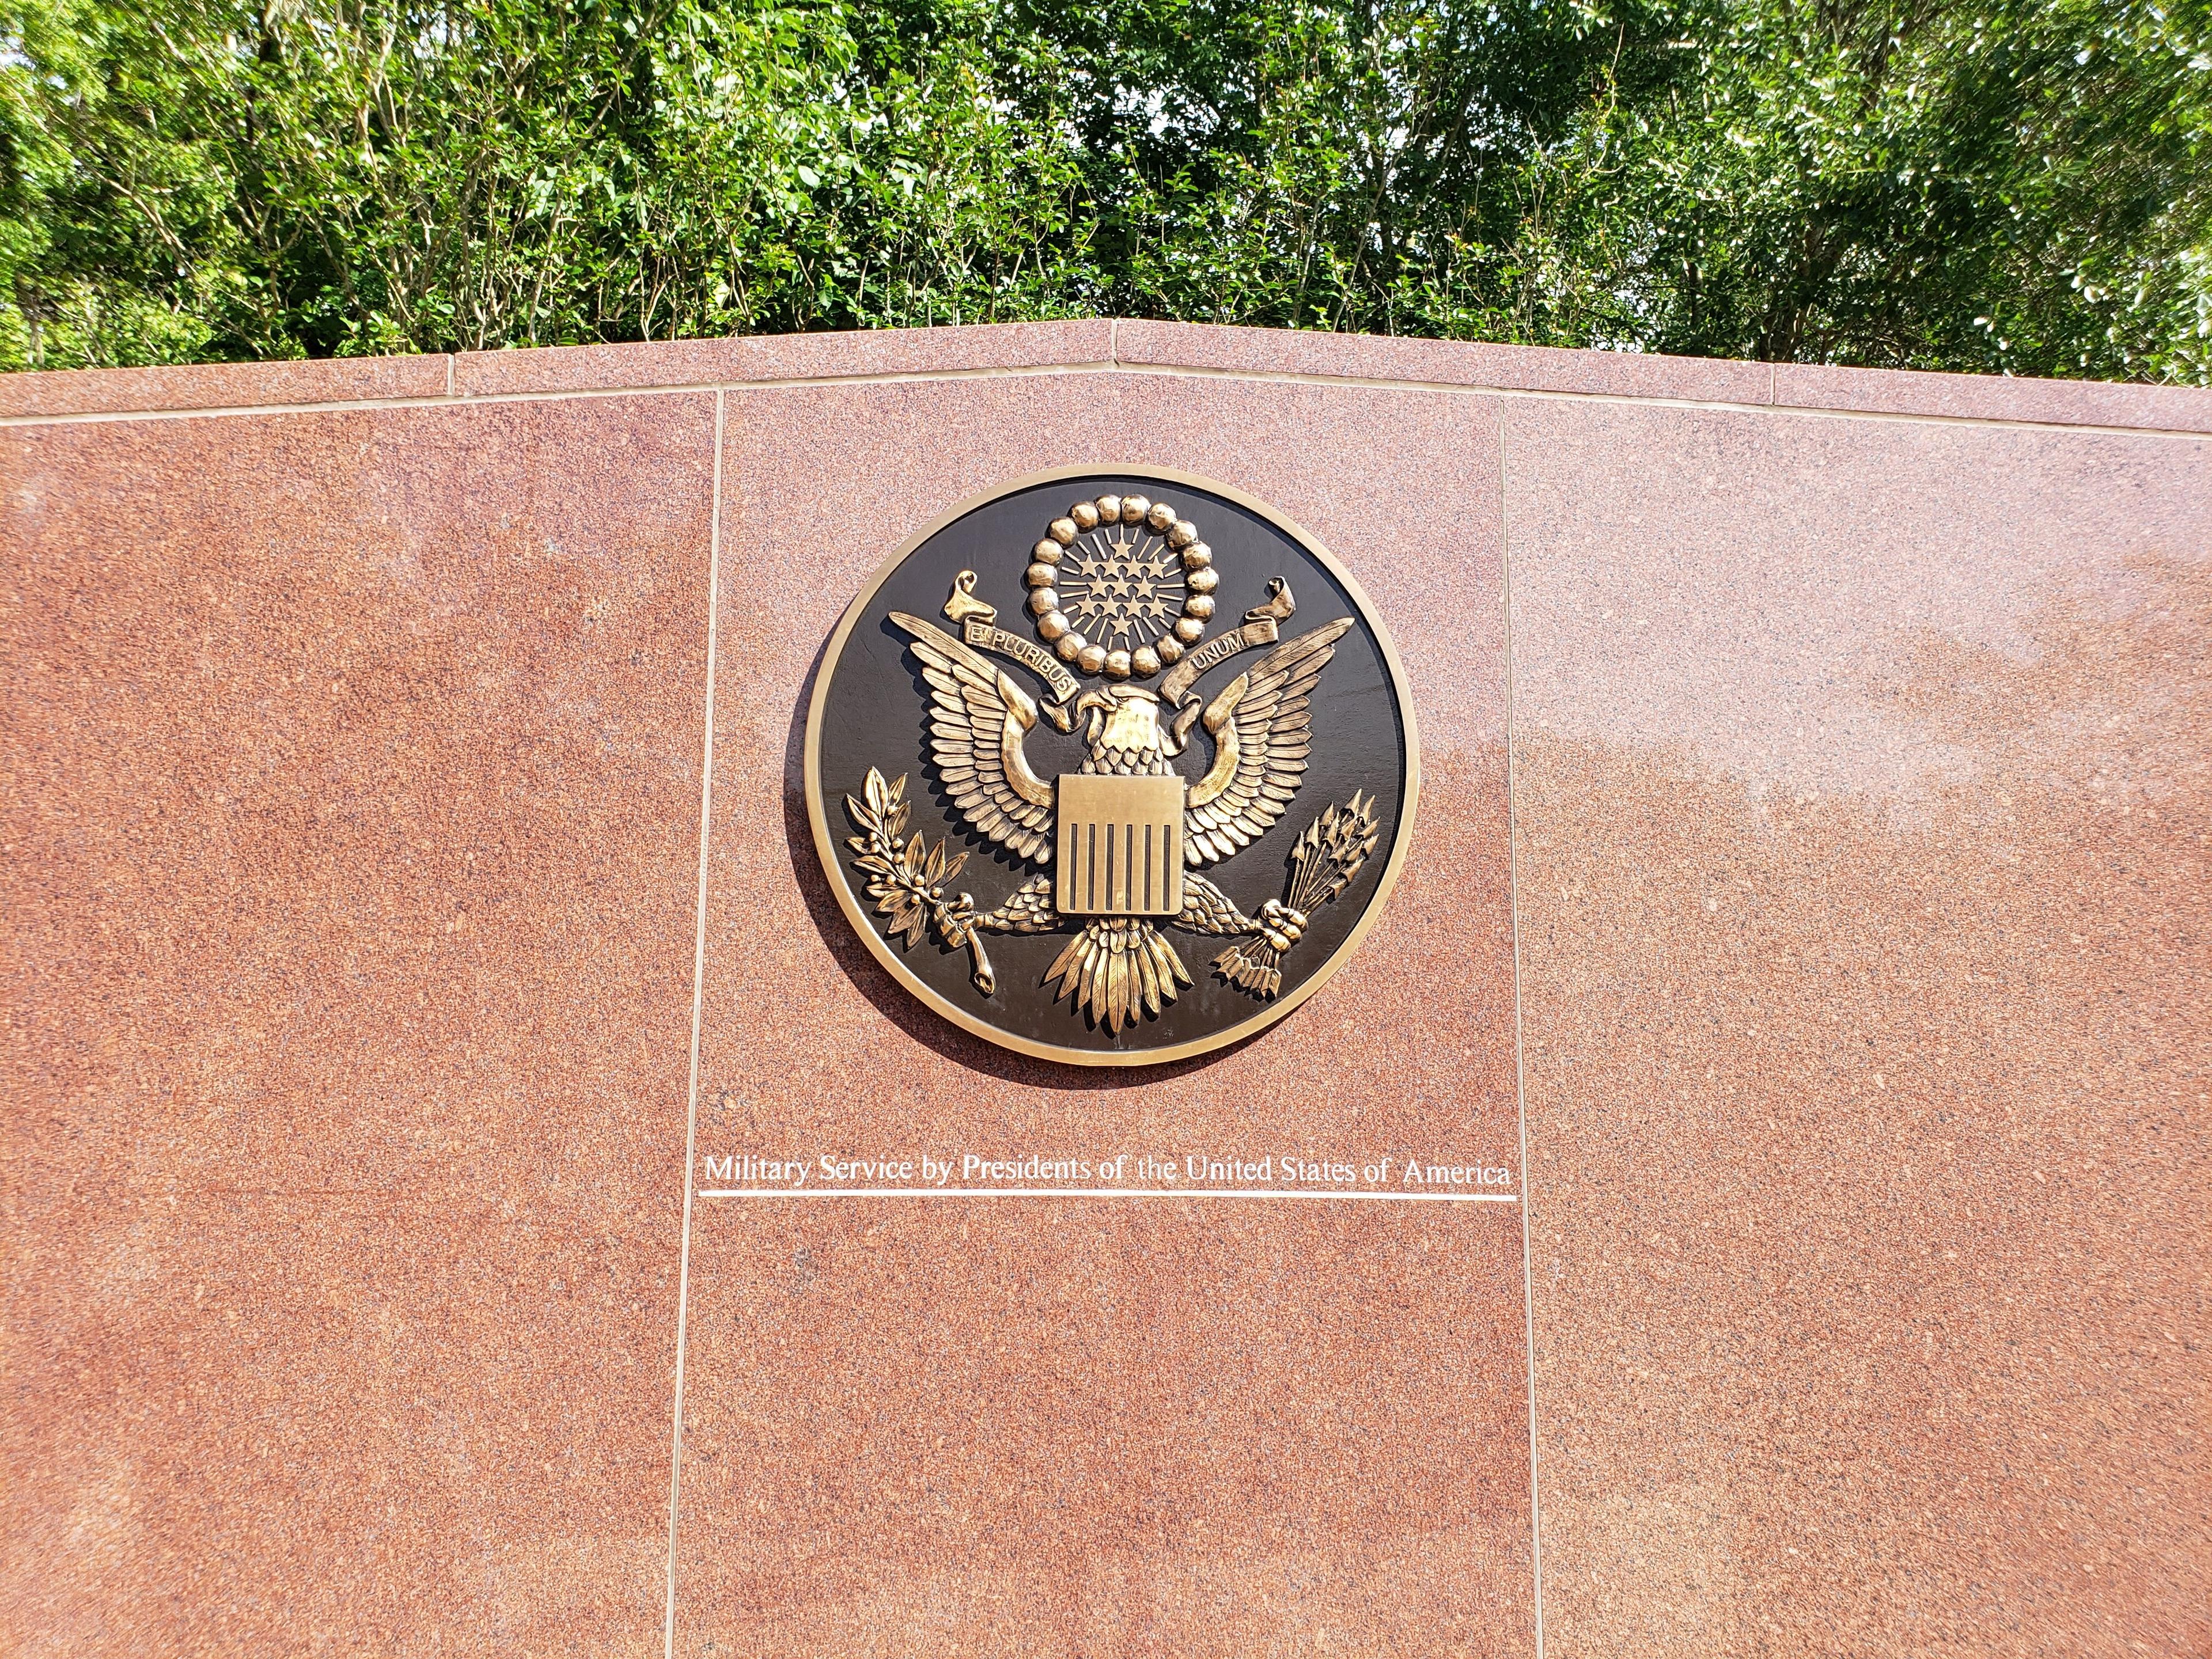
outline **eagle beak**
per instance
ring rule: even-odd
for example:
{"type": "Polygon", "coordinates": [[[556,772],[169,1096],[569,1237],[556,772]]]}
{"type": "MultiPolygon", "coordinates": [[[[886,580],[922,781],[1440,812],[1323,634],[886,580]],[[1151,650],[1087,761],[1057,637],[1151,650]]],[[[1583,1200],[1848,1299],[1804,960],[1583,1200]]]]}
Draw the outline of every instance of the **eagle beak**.
{"type": "Polygon", "coordinates": [[[1102,690],[1092,690],[1083,694],[1073,704],[1074,712],[1080,714],[1088,711],[1089,718],[1085,727],[1085,742],[1096,745],[1102,731],[1104,716],[1111,712],[1115,705],[1112,698],[1102,690]]]}

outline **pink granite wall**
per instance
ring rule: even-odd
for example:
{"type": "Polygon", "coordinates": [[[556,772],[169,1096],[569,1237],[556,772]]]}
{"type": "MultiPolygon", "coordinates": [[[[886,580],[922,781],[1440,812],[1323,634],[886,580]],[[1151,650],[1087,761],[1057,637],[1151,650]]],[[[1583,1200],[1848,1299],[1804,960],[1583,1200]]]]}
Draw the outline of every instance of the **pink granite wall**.
{"type": "Polygon", "coordinates": [[[1121,322],[0,380],[0,544],[5,547],[8,1093],[0,1647],[11,1653],[2199,1655],[2210,1644],[2212,1060],[2203,1011],[2212,915],[2212,392],[1797,368],[1121,322]],[[843,933],[806,842],[795,716],[838,611],[885,550],[957,500],[1030,469],[1082,461],[1198,471],[1271,501],[1346,559],[1399,636],[1419,701],[1427,779],[1411,860],[1376,935],[1311,1004],[1256,1042],[1156,1075],[1071,1075],[929,1024],[843,933]],[[757,1134],[1183,1135],[1224,1105],[1263,1131],[1451,1135],[1513,1166],[1525,1201],[1407,1217],[1386,1206],[687,1206],[687,1163],[757,1134]]]}

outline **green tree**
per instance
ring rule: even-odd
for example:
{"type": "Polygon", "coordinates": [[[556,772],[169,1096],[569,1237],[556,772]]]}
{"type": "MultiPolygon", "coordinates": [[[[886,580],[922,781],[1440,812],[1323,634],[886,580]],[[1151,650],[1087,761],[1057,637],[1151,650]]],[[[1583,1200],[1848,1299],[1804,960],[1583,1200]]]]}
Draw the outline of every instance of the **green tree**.
{"type": "Polygon", "coordinates": [[[15,367],[482,347],[1105,313],[1754,356],[2207,381],[2212,369],[2212,0],[460,0],[447,4],[331,0],[0,0],[0,364],[15,367]]]}
{"type": "Polygon", "coordinates": [[[1639,335],[1662,349],[1757,357],[2203,380],[2212,337],[2205,262],[2212,246],[2212,40],[2203,5],[2161,10],[2136,0],[2010,0],[1968,6],[1838,1],[1815,8],[1778,6],[1721,17],[1696,40],[1696,68],[1663,100],[1614,104],[1583,138],[1603,180],[1591,191],[1589,210],[1613,221],[1628,248],[1639,335]]]}

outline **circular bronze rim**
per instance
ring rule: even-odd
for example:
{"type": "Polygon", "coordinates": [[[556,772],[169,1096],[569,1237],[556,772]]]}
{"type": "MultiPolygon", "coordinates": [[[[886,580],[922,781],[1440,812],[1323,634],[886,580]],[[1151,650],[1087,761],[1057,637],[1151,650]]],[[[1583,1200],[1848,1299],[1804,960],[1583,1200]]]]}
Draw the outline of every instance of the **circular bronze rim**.
{"type": "Polygon", "coordinates": [[[1411,689],[1395,644],[1362,586],[1320,542],[1284,514],[1245,492],[1198,474],[1158,467],[1104,462],[1042,470],[1019,475],[964,498],[907,538],[873,572],[842,617],[824,651],[805,725],[804,778],[808,814],[816,848],[846,920],[875,957],[903,988],[933,1012],[992,1044],[1034,1058],[1085,1066],[1132,1066],[1165,1064],[1207,1054],[1253,1036],[1285,1018],[1326,983],[1358,950],[1382,914],[1410,848],[1419,792],[1419,744],[1411,689]],[[948,1000],[911,971],[877,931],[843,870],[820,787],[820,738],[827,693],[851,633],[892,573],[926,541],[969,513],[1012,492],[1061,480],[1103,475],[1153,479],[1214,494],[1263,518],[1313,556],[1343,586],[1383,659],[1399,708],[1405,748],[1405,783],[1392,848],[1365,910],[1335,951],[1296,989],[1249,1017],[1206,1036],[1157,1048],[1133,1051],[1078,1049],[1023,1038],[1000,1030],[948,1000]]]}

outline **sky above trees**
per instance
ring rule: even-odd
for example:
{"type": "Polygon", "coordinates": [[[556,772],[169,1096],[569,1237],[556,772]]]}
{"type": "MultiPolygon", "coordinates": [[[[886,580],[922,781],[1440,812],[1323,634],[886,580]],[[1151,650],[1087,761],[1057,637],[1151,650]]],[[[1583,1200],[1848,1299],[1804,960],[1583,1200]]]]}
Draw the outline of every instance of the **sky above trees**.
{"type": "Polygon", "coordinates": [[[881,5],[460,0],[444,5],[294,0],[0,0],[0,367],[18,368],[384,352],[1108,314],[1804,361],[2212,383],[2212,0],[1826,0],[1448,3],[1320,0],[915,0],[881,5]]]}

